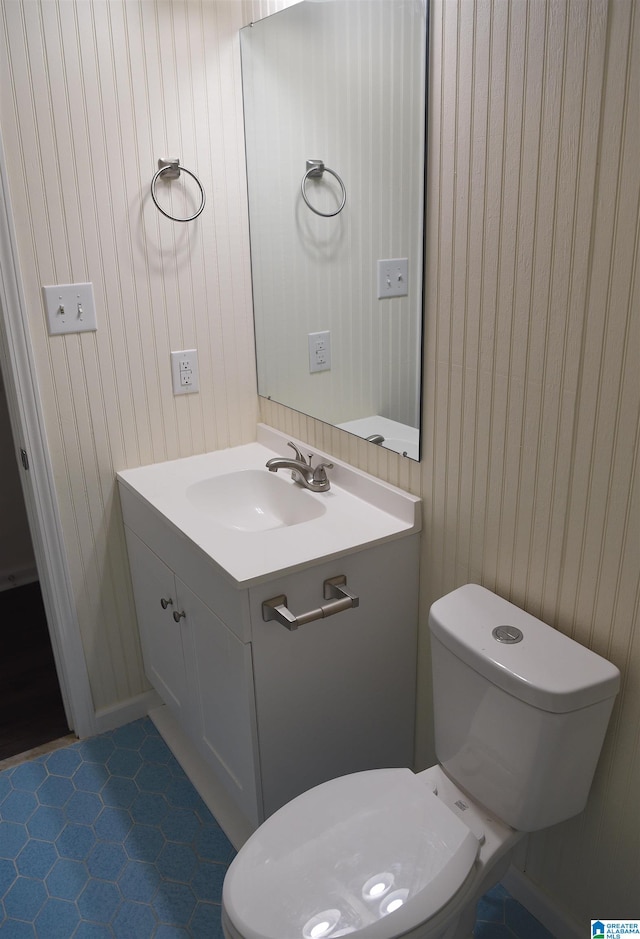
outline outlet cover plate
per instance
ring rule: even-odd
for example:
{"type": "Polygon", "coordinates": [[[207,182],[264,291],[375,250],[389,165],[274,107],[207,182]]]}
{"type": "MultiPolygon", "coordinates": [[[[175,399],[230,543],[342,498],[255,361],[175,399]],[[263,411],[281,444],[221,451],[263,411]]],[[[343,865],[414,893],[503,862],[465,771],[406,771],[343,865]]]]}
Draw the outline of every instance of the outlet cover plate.
{"type": "Polygon", "coordinates": [[[322,331],[308,333],[309,364],[309,371],[312,373],[331,369],[331,342],[329,329],[322,331]]]}
{"type": "Polygon", "coordinates": [[[171,363],[173,391],[174,395],[194,393],[199,391],[199,377],[197,351],[196,349],[188,349],[190,350],[171,351],[171,363]]]}

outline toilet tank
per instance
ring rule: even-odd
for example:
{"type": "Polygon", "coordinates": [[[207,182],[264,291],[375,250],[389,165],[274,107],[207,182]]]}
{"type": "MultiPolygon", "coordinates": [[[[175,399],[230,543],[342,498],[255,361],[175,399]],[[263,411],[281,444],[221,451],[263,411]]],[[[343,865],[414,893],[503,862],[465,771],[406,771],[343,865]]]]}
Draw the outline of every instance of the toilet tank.
{"type": "Polygon", "coordinates": [[[430,611],[436,749],[438,760],[450,777],[486,808],[518,831],[531,831],[547,827],[580,813],[585,805],[619,684],[619,670],[610,662],[481,586],[470,584],[453,591],[433,604],[430,611]]]}

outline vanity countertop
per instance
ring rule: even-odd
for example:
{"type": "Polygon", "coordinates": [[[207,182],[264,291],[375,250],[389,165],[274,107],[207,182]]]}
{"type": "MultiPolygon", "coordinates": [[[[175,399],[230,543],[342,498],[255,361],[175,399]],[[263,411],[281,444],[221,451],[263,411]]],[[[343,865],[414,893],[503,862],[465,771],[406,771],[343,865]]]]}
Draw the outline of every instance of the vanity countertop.
{"type": "MultiPolygon", "coordinates": [[[[285,573],[292,572],[421,530],[421,499],[325,454],[314,450],[314,465],[323,460],[335,464],[328,472],[332,488],[325,492],[312,492],[295,483],[286,469],[271,474],[264,464],[273,457],[294,456],[287,444],[289,437],[264,425],[258,425],[257,442],[176,460],[120,471],[117,476],[124,497],[134,497],[202,551],[239,587],[249,587],[285,573]]],[[[303,452],[310,452],[301,441],[294,440],[303,452]]]]}

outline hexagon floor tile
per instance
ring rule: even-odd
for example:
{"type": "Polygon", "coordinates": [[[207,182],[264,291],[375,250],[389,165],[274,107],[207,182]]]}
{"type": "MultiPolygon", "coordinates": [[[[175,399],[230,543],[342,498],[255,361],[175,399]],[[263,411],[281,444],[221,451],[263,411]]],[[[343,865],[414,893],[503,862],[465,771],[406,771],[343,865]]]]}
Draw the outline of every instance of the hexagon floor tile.
{"type": "Polygon", "coordinates": [[[554,939],[553,935],[519,903],[514,899],[502,885],[498,884],[479,901],[477,908],[477,918],[474,934],[474,939],[554,939]]]}
{"type": "MultiPolygon", "coordinates": [[[[93,738],[80,741],[0,772],[0,939],[223,939],[220,918],[222,883],[234,849],[148,717],[93,738]]],[[[475,939],[550,939],[550,934],[499,885],[479,903],[475,939]]]]}
{"type": "Polygon", "coordinates": [[[0,939],[201,939],[221,939],[220,906],[222,881],[235,851],[148,717],[94,738],[81,741],[0,772],[0,939]]]}

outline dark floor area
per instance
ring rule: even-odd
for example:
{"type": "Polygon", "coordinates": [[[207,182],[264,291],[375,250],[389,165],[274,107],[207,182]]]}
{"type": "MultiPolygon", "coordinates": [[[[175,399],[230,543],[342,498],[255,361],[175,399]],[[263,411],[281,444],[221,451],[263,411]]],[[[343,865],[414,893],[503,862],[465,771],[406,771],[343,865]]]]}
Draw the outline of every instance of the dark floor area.
{"type": "Polygon", "coordinates": [[[0,761],[69,734],[58,682],[39,583],[36,582],[0,592],[0,761]]]}

